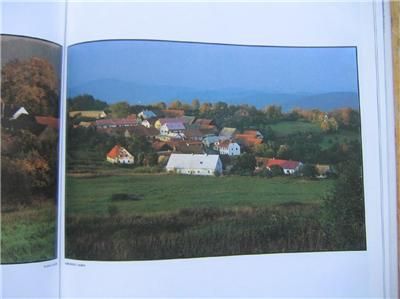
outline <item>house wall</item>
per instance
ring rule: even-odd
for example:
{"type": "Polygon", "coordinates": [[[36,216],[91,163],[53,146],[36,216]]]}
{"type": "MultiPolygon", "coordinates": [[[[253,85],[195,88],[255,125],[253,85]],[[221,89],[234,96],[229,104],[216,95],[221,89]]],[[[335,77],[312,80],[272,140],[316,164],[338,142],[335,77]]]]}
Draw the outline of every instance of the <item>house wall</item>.
{"type": "Polygon", "coordinates": [[[167,171],[170,172],[175,172],[179,174],[196,175],[201,175],[214,176],[215,174],[215,170],[213,169],[207,169],[195,168],[191,169],[181,168],[167,168],[167,171]]]}

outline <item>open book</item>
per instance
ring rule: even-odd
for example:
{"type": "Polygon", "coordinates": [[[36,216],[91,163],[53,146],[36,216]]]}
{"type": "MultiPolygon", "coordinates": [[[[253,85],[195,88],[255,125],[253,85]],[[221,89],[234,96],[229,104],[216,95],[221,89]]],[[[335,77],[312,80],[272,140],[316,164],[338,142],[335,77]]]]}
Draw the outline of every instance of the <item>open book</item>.
{"type": "Polygon", "coordinates": [[[397,275],[393,96],[392,92],[389,11],[387,4],[378,2],[324,3],[146,2],[89,2],[2,3],[3,26],[1,33],[1,268],[3,297],[73,298],[98,297],[397,297],[397,275]]]}

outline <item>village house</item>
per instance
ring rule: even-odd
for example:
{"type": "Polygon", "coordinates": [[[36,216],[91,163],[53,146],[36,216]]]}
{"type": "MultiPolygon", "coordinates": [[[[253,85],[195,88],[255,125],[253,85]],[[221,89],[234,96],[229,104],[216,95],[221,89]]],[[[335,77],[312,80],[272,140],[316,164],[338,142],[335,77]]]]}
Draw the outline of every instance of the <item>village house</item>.
{"type": "Polygon", "coordinates": [[[161,126],[167,123],[180,123],[184,124],[184,119],[182,118],[161,118],[156,121],[155,120],[154,127],[159,130],[160,130],[161,126]]]}
{"type": "Polygon", "coordinates": [[[129,153],[125,148],[119,145],[116,145],[108,152],[107,157],[107,161],[113,164],[133,164],[134,162],[134,156],[129,153]]]}
{"type": "Polygon", "coordinates": [[[203,149],[203,145],[201,142],[195,141],[174,141],[170,143],[173,148],[173,151],[176,152],[184,154],[202,154],[204,153],[203,149]]]}
{"type": "Polygon", "coordinates": [[[331,174],[333,173],[333,171],[330,165],[321,164],[317,164],[316,163],[315,168],[317,174],[316,177],[321,179],[326,178],[331,174]]]}
{"type": "Polygon", "coordinates": [[[88,128],[92,126],[92,123],[90,122],[81,121],[81,123],[80,121],[77,127],[88,128]]]}
{"type": "Polygon", "coordinates": [[[222,163],[218,155],[210,155],[204,154],[200,155],[196,154],[171,154],[167,164],[166,169],[169,172],[173,172],[181,174],[196,175],[206,175],[210,176],[217,175],[222,173],[222,163]]]}
{"type": "Polygon", "coordinates": [[[23,107],[21,107],[17,109],[13,112],[11,118],[10,116],[10,120],[14,120],[18,119],[21,115],[29,115],[29,114],[25,108],[23,107]]]}
{"type": "Polygon", "coordinates": [[[92,111],[73,111],[69,112],[69,115],[71,118],[79,116],[80,117],[98,119],[102,119],[107,117],[107,115],[105,111],[99,110],[94,110],[92,111]]]}
{"type": "Polygon", "coordinates": [[[263,144],[263,140],[252,135],[244,134],[236,134],[234,138],[234,140],[242,146],[244,147],[251,148],[259,144],[263,144]]]}
{"type": "Polygon", "coordinates": [[[202,140],[203,144],[208,147],[210,147],[216,143],[219,142],[219,137],[215,135],[211,134],[207,135],[205,135],[202,140]]]}
{"type": "Polygon", "coordinates": [[[237,128],[223,127],[219,134],[221,140],[228,140],[233,138],[237,132],[237,128]]]}
{"type": "Polygon", "coordinates": [[[199,125],[197,126],[203,127],[214,126],[215,124],[213,120],[211,119],[199,119],[195,120],[194,124],[199,125]]]}
{"type": "Polygon", "coordinates": [[[143,120],[147,120],[153,118],[157,117],[156,116],[156,115],[153,111],[149,110],[144,110],[138,114],[139,115],[137,116],[143,120]]]}
{"type": "Polygon", "coordinates": [[[160,128],[160,133],[161,135],[165,135],[173,137],[177,137],[177,136],[182,134],[185,129],[185,127],[182,122],[171,122],[169,123],[164,123],[160,128]]]}
{"type": "Polygon", "coordinates": [[[148,128],[143,126],[134,126],[132,127],[128,127],[127,129],[131,135],[132,136],[141,137],[145,137],[150,140],[152,140],[155,138],[159,136],[159,131],[153,127],[148,128]]]}
{"type": "Polygon", "coordinates": [[[292,175],[299,171],[300,169],[303,165],[301,162],[297,161],[286,160],[276,159],[269,159],[266,164],[266,168],[270,170],[271,170],[271,167],[276,166],[282,168],[284,174],[288,175],[292,175]]]}
{"type": "Polygon", "coordinates": [[[147,120],[143,120],[141,123],[141,125],[147,128],[150,128],[151,127],[151,123],[147,120]]]}
{"type": "Polygon", "coordinates": [[[127,127],[131,127],[139,125],[137,119],[131,118],[121,118],[119,119],[100,119],[96,120],[95,124],[97,128],[110,128],[127,127]]]}
{"type": "Polygon", "coordinates": [[[226,155],[233,156],[240,155],[241,151],[240,149],[240,145],[238,143],[230,141],[231,140],[222,140],[224,141],[219,141],[215,144],[215,148],[218,150],[221,155],[226,155]]]}
{"type": "Polygon", "coordinates": [[[244,130],[243,134],[246,135],[250,136],[263,140],[264,138],[262,134],[262,133],[257,130],[244,130]]]}
{"type": "Polygon", "coordinates": [[[203,135],[201,131],[197,128],[194,128],[190,127],[191,128],[186,128],[185,132],[184,130],[185,139],[190,140],[197,141],[201,141],[203,139],[203,135]]]}
{"type": "Polygon", "coordinates": [[[195,116],[187,116],[185,115],[180,118],[182,119],[184,124],[187,125],[192,125],[194,122],[196,118],[195,116]]]}

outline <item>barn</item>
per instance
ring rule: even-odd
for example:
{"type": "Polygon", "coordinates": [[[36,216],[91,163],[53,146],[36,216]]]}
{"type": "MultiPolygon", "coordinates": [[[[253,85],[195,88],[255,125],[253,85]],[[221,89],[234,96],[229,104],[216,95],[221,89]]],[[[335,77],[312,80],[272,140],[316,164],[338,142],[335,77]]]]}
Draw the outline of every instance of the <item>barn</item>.
{"type": "Polygon", "coordinates": [[[196,175],[205,175],[212,176],[217,174],[218,175],[222,173],[222,163],[218,155],[196,154],[171,154],[167,164],[166,169],[169,172],[173,172],[181,174],[196,175]]]}

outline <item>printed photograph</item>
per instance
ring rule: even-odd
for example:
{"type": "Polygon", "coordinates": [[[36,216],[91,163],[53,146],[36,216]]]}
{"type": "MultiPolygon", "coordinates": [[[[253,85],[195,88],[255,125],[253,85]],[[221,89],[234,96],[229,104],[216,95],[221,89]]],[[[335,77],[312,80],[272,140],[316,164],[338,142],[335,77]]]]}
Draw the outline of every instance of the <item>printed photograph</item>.
{"type": "Polygon", "coordinates": [[[46,41],[32,38],[8,35],[0,35],[1,53],[1,213],[1,264],[32,262],[47,260],[56,258],[56,245],[57,241],[56,228],[57,215],[56,210],[57,206],[58,164],[60,81],[61,69],[62,49],[60,45],[46,41]]]}
{"type": "Polygon", "coordinates": [[[278,47],[141,40],[112,40],[76,44],[68,48],[68,78],[66,168],[66,258],[85,260],[122,261],[172,259],[297,252],[366,250],[360,103],[358,87],[357,52],[356,47],[278,47]]]}

